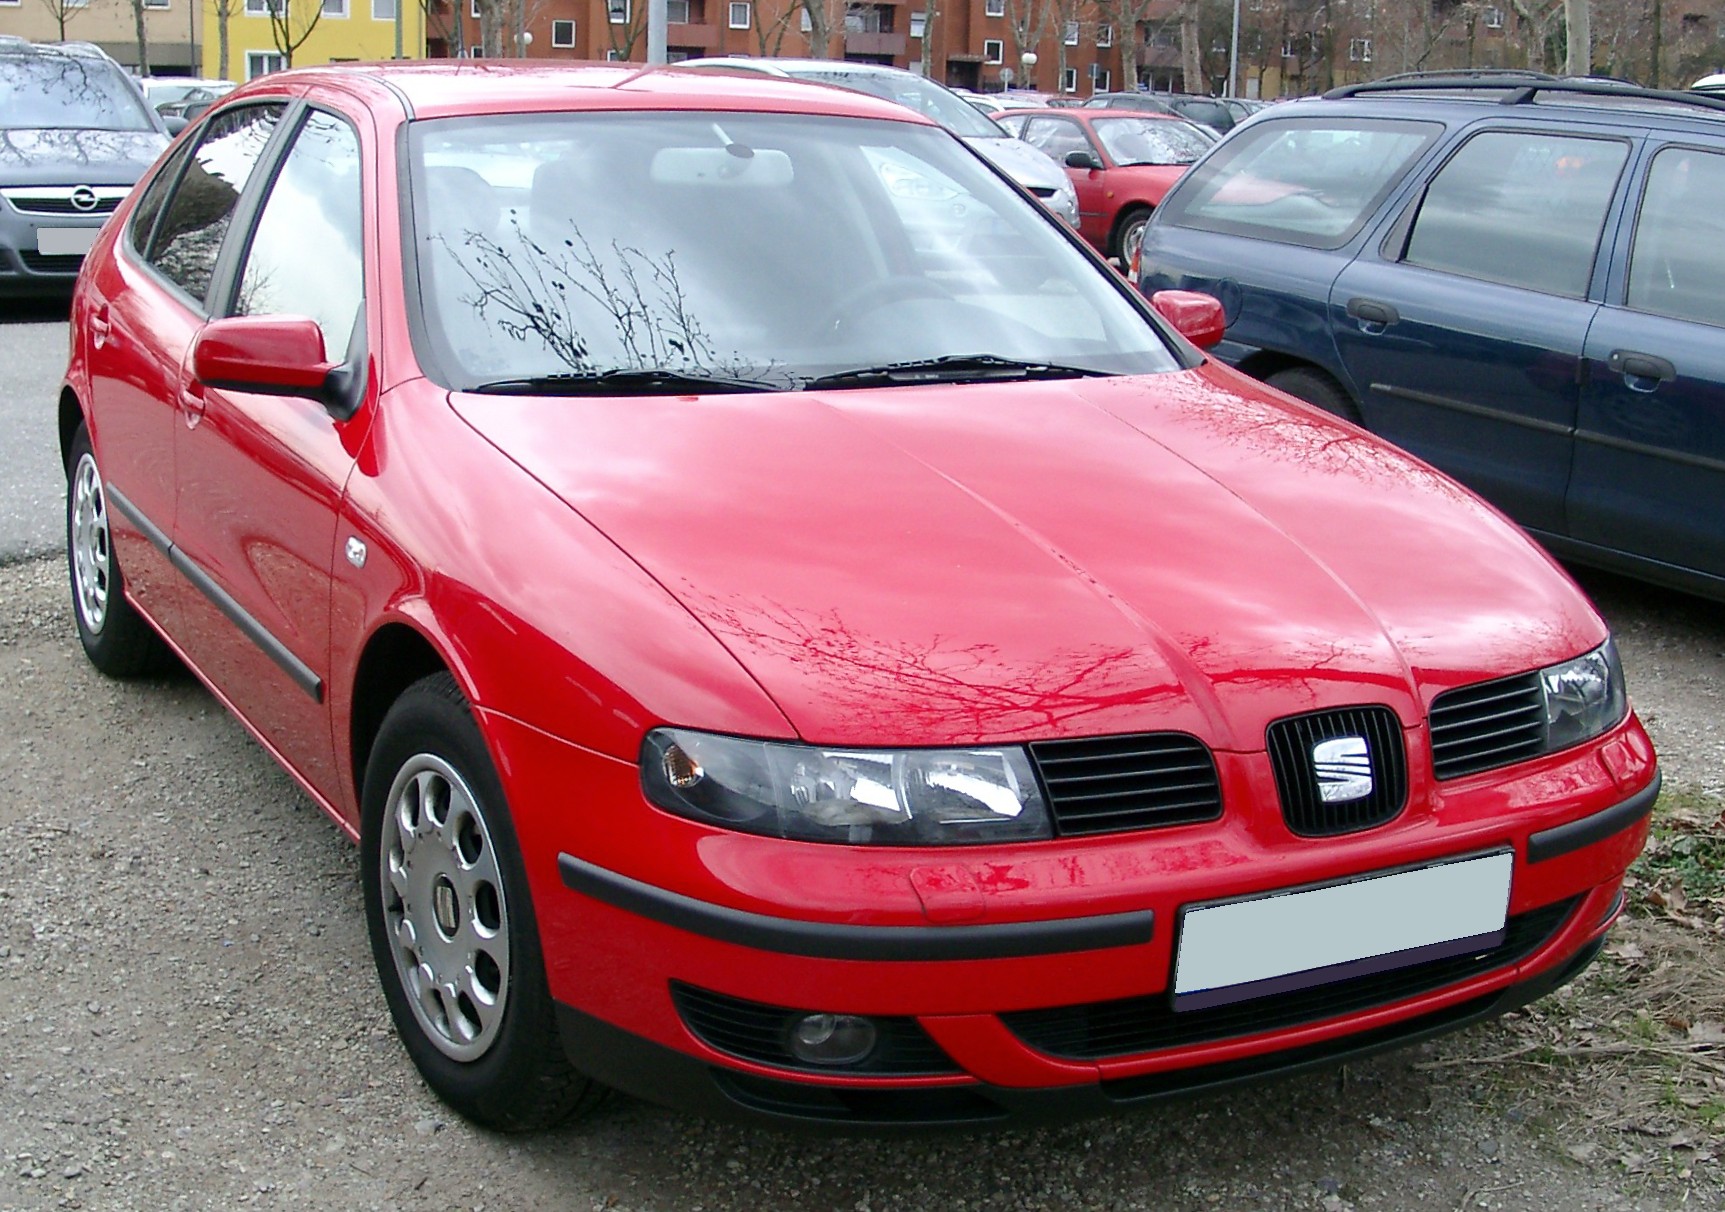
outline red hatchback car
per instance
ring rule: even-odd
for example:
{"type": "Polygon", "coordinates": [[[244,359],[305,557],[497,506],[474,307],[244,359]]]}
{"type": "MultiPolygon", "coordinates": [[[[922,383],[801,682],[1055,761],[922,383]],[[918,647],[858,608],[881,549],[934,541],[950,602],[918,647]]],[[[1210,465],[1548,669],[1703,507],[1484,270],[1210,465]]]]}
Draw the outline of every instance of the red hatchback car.
{"type": "Polygon", "coordinates": [[[607,1085],[702,1111],[831,1124],[976,1124],[1097,1112],[1356,1055],[1502,1013],[1571,979],[1599,951],[1658,787],[1655,753],[1628,705],[1608,629],[1569,580],[1515,528],[1454,484],[1370,436],[1216,365],[1174,330],[1214,340],[1216,305],[1175,295],[1150,306],[1046,212],[943,129],[885,100],[776,80],[632,68],[414,64],[284,71],[243,86],[186,131],[104,229],[76,288],[71,361],[61,397],[71,588],[84,649],[103,672],[134,675],[177,654],[360,847],[370,937],[385,996],[408,1052],[437,1094],[481,1124],[529,1129],[585,1108],[607,1085]]]}
{"type": "Polygon", "coordinates": [[[1215,143],[1215,138],[1181,117],[1133,111],[1082,108],[1014,111],[996,116],[1000,125],[1065,165],[1077,192],[1081,232],[1098,251],[1130,267],[1151,214],[1184,171],[1215,143]]]}

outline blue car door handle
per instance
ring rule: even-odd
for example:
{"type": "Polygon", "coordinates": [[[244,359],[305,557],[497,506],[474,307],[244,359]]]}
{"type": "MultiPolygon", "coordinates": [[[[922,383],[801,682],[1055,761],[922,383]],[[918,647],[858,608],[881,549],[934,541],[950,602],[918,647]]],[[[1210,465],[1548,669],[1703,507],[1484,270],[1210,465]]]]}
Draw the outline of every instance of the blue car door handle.
{"type": "Polygon", "coordinates": [[[1346,309],[1348,315],[1360,322],[1361,330],[1369,334],[1380,332],[1386,328],[1399,322],[1400,316],[1396,308],[1389,304],[1365,298],[1353,298],[1348,301],[1346,309]]]}
{"type": "Polygon", "coordinates": [[[1625,350],[1615,350],[1609,355],[1608,366],[1612,372],[1622,374],[1631,390],[1646,392],[1654,391],[1660,382],[1668,381],[1677,377],[1673,363],[1664,358],[1649,354],[1625,350]]]}

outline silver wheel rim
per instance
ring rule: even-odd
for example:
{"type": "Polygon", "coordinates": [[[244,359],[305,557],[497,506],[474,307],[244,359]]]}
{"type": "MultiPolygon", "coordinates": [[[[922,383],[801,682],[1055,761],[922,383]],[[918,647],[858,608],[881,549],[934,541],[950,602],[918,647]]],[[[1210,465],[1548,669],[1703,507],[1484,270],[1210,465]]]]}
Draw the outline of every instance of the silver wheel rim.
{"type": "Polygon", "coordinates": [[[1130,269],[1134,258],[1137,254],[1141,245],[1147,220],[1140,218],[1130,223],[1122,234],[1121,245],[1121,260],[1124,267],[1130,269]]]}
{"type": "Polygon", "coordinates": [[[496,1039],[507,1007],[510,979],[508,910],[495,848],[475,797],[455,769],[435,755],[421,753],[406,762],[395,777],[387,802],[379,856],[385,928],[401,985],[421,1029],[438,1051],[459,1062],[481,1057],[496,1039]]]}
{"type": "Polygon", "coordinates": [[[105,622],[112,579],[112,559],[109,527],[101,481],[93,456],[86,452],[80,458],[74,472],[72,487],[72,514],[70,540],[76,605],[84,627],[92,635],[100,634],[105,622]]]}

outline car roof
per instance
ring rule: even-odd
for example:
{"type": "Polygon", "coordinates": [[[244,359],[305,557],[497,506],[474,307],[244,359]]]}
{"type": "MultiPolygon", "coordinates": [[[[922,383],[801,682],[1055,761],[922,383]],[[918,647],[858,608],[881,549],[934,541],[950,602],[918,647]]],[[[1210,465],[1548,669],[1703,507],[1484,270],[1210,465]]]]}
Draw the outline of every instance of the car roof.
{"type": "Polygon", "coordinates": [[[915,76],[920,79],[927,79],[913,72],[890,65],[833,59],[738,56],[721,56],[687,60],[677,66],[685,66],[706,68],[720,66],[775,75],[795,76],[801,72],[829,74],[881,75],[915,76]]]}
{"type": "Polygon", "coordinates": [[[377,105],[390,95],[414,118],[557,111],[726,109],[872,118],[935,126],[932,121],[897,103],[844,89],[811,89],[806,83],[753,73],[720,73],[628,64],[582,64],[529,61],[514,62],[443,60],[326,65],[263,75],[223,99],[291,93],[322,86],[358,95],[377,105]]]}
{"type": "MultiPolygon", "coordinates": [[[[1725,98],[1698,93],[1643,88],[1627,82],[1598,78],[1566,78],[1513,70],[1483,72],[1421,73],[1339,88],[1307,101],[1325,105],[1343,104],[1355,113],[1381,113],[1392,108],[1400,112],[1442,113],[1470,119],[1480,117],[1488,107],[1526,121],[1559,123],[1578,120],[1644,128],[1651,122],[1720,132],[1719,121],[1725,118],[1725,98]]],[[[1309,103],[1294,110],[1274,110],[1311,117],[1314,109],[1309,103]]]]}
{"type": "Polygon", "coordinates": [[[1088,121],[1146,120],[1160,122],[1169,122],[1188,126],[1194,124],[1179,115],[1155,111],[1134,110],[1124,107],[1038,107],[1034,108],[1016,108],[1003,116],[1015,119],[1030,116],[1057,116],[1078,118],[1088,121]]]}

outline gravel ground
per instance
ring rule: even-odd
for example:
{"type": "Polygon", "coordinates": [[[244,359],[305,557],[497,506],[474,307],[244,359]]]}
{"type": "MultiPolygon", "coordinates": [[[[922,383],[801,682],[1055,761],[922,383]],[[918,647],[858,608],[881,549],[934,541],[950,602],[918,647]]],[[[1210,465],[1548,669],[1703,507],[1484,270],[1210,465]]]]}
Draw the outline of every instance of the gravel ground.
{"type": "MultiPolygon", "coordinates": [[[[73,639],[60,563],[38,560],[0,568],[0,765],[13,789],[0,803],[0,1209],[311,1208],[829,1210],[944,1209],[1523,1209],[1541,1212],[1725,1207],[1725,1143],[1722,1139],[1725,1077],[1679,1087],[1671,1077],[1593,1079],[1585,1064],[1479,1064],[1520,1046],[1516,1019],[1339,1071],[1106,1121],[1018,1134],[853,1139],[790,1135],[718,1125],[620,1098],[580,1124],[529,1139],[490,1136],[456,1119],[424,1090],[392,1034],[368,955],[355,852],[191,678],[118,685],[89,670],[73,639]]],[[[1718,794],[1725,768],[1720,696],[1725,674],[1725,626],[1717,607],[1603,579],[1589,584],[1616,623],[1636,698],[1660,743],[1670,784],[1718,794]]],[[[1534,1018],[1585,1024],[1615,1011],[1653,958],[1725,969],[1725,940],[1647,918],[1625,924],[1616,951],[1534,1018]]]]}

